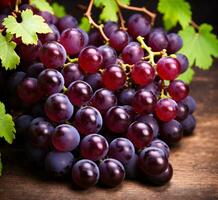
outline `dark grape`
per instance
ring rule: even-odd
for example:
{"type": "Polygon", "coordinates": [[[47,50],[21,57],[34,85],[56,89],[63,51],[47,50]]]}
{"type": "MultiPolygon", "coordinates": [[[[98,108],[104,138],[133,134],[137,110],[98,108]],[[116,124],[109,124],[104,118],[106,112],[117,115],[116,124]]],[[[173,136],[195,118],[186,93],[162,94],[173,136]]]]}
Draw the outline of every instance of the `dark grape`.
{"type": "Polygon", "coordinates": [[[185,55],[181,54],[176,54],[176,58],[180,64],[181,67],[180,72],[181,73],[183,73],[188,69],[189,63],[188,59],[185,55]]]}
{"type": "Polygon", "coordinates": [[[117,31],[113,31],[110,35],[109,38],[109,42],[110,46],[114,48],[115,50],[119,52],[123,50],[123,49],[129,42],[129,36],[127,32],[122,30],[115,30],[117,31]]]}
{"type": "Polygon", "coordinates": [[[96,47],[92,46],[89,46],[85,48],[80,52],[78,59],[79,59],[79,64],[83,70],[89,73],[93,73],[97,72],[98,69],[102,66],[103,58],[102,54],[101,53],[96,47]]]}
{"type": "Polygon", "coordinates": [[[102,78],[101,74],[99,73],[95,73],[93,74],[87,75],[84,80],[86,82],[92,87],[93,91],[95,91],[103,87],[102,78]]]}
{"type": "Polygon", "coordinates": [[[150,30],[151,30],[151,26],[150,23],[143,15],[139,14],[133,14],[128,20],[127,26],[129,34],[133,37],[135,38],[139,36],[143,36],[143,37],[149,34],[150,30]]]}
{"type": "Polygon", "coordinates": [[[140,45],[138,44],[140,43],[134,42],[130,42],[122,51],[122,58],[124,62],[131,65],[132,64],[134,64],[141,60],[144,56],[144,52],[140,45]]]}
{"type": "Polygon", "coordinates": [[[42,43],[43,44],[47,42],[55,41],[59,41],[60,37],[60,34],[57,28],[54,24],[50,24],[49,26],[52,31],[53,32],[45,34],[41,34],[40,33],[39,38],[42,43]]]}
{"type": "Polygon", "coordinates": [[[39,14],[42,18],[43,16],[43,18],[47,24],[56,24],[57,20],[56,16],[52,15],[51,13],[47,11],[43,11],[37,10],[36,12],[38,16],[39,14]]]}
{"type": "Polygon", "coordinates": [[[84,75],[82,71],[77,63],[71,63],[67,65],[62,69],[62,71],[61,72],[64,78],[65,84],[66,88],[67,87],[73,82],[78,80],[82,80],[84,79],[84,75]]]}
{"type": "Polygon", "coordinates": [[[74,158],[73,154],[70,152],[60,152],[52,151],[48,153],[45,159],[45,167],[48,173],[56,177],[61,177],[65,175],[70,173],[70,171],[75,159],[74,158]]]}
{"type": "Polygon", "coordinates": [[[165,154],[168,159],[170,154],[170,149],[168,145],[163,141],[159,139],[154,139],[156,140],[153,140],[150,144],[151,147],[155,147],[161,149],[165,154]]]}
{"type": "Polygon", "coordinates": [[[182,126],[179,122],[175,120],[171,120],[171,121],[163,123],[161,123],[160,128],[160,138],[164,141],[169,145],[174,145],[178,143],[179,143],[182,138],[183,134],[183,130],[182,126]]]}
{"type": "Polygon", "coordinates": [[[38,77],[38,84],[40,89],[43,93],[44,95],[49,96],[55,93],[61,92],[64,86],[64,79],[61,73],[58,71],[54,69],[46,69],[40,73],[38,77]]]}
{"type": "Polygon", "coordinates": [[[47,99],[47,100],[45,104],[45,111],[48,118],[52,121],[58,123],[62,123],[68,120],[72,117],[74,109],[73,105],[70,102],[67,96],[63,94],[59,93],[57,93],[52,95],[47,99]]]}
{"type": "Polygon", "coordinates": [[[98,46],[96,47],[103,45],[104,43],[104,39],[98,30],[94,29],[92,29],[89,33],[89,45],[98,46]]]}
{"type": "Polygon", "coordinates": [[[183,128],[183,131],[184,135],[188,135],[192,134],[196,126],[196,121],[195,117],[191,114],[189,114],[182,122],[181,120],[181,124],[183,128]]]}
{"type": "Polygon", "coordinates": [[[109,187],[115,187],[121,184],[123,181],[125,177],[125,170],[123,166],[118,160],[113,159],[109,158],[111,159],[106,159],[101,162],[99,166],[100,174],[100,179],[103,184],[109,187]]]}
{"type": "Polygon", "coordinates": [[[191,115],[196,109],[196,102],[193,97],[189,96],[188,96],[183,100],[182,101],[183,103],[188,106],[189,112],[191,115]]]}
{"type": "Polygon", "coordinates": [[[104,26],[104,29],[103,29],[107,37],[110,37],[111,33],[119,29],[119,27],[118,23],[111,21],[107,21],[104,26]]]}
{"type": "Polygon", "coordinates": [[[151,142],[153,138],[153,132],[150,126],[149,125],[142,122],[135,121],[137,122],[134,122],[129,126],[127,134],[127,138],[132,142],[137,149],[140,149],[145,147],[149,145],[151,142]]]}
{"type": "Polygon", "coordinates": [[[19,137],[23,137],[21,138],[26,139],[30,124],[32,122],[33,118],[32,116],[28,115],[22,115],[18,117],[15,120],[16,136],[19,137]]]}
{"type": "Polygon", "coordinates": [[[83,81],[79,80],[77,80],[70,84],[67,90],[66,94],[68,97],[70,101],[73,105],[80,106],[84,105],[87,101],[89,101],[93,93],[91,86],[87,83],[83,81]]]}
{"type": "Polygon", "coordinates": [[[105,122],[108,129],[115,133],[117,133],[121,134],[126,132],[130,123],[131,123],[131,117],[130,115],[123,107],[119,106],[115,106],[113,107],[107,111],[105,118],[105,122]]]}
{"type": "Polygon", "coordinates": [[[62,32],[67,29],[70,28],[76,28],[78,26],[78,22],[77,21],[74,17],[70,15],[67,15],[63,17],[58,20],[57,26],[60,32],[62,32]]]}
{"type": "Polygon", "coordinates": [[[66,124],[62,124],[62,125],[57,126],[54,131],[54,134],[52,134],[52,143],[54,147],[57,151],[64,151],[62,152],[72,151],[79,145],[80,141],[80,136],[77,130],[77,129],[70,125],[66,124]]]}
{"type": "Polygon", "coordinates": [[[134,64],[131,73],[131,77],[136,84],[143,85],[147,85],[153,81],[155,77],[155,70],[148,62],[144,61],[141,61],[134,64]]]}
{"type": "Polygon", "coordinates": [[[161,149],[154,147],[149,147],[142,150],[139,155],[139,166],[142,171],[145,175],[149,175],[149,176],[153,175],[157,175],[164,172],[166,170],[168,166],[168,162],[167,158],[165,154],[161,149]]]}
{"type": "Polygon", "coordinates": [[[85,159],[81,160],[79,160],[79,161],[75,163],[72,169],[72,178],[74,182],[75,183],[80,187],[85,189],[93,186],[98,182],[99,178],[99,171],[98,167],[93,161],[85,159]]]}
{"type": "Polygon", "coordinates": [[[104,46],[101,46],[98,48],[100,51],[103,57],[103,61],[102,65],[104,68],[116,63],[117,55],[116,51],[114,49],[107,45],[102,45],[104,46]]]}
{"type": "Polygon", "coordinates": [[[98,134],[92,134],[85,136],[81,142],[80,146],[80,150],[81,154],[84,158],[89,159],[95,161],[101,160],[102,159],[107,155],[109,147],[107,140],[102,136],[98,134]]]}
{"type": "Polygon", "coordinates": [[[127,178],[131,179],[135,179],[137,177],[138,173],[138,156],[139,155],[135,154],[134,155],[130,161],[126,164],[125,169],[127,178]]]}
{"type": "Polygon", "coordinates": [[[81,135],[87,135],[91,134],[98,133],[102,127],[103,121],[101,115],[98,110],[93,107],[89,106],[85,106],[85,107],[80,108],[77,112],[75,116],[75,122],[74,122],[76,127],[81,135]]]}
{"type": "Polygon", "coordinates": [[[182,102],[177,102],[177,109],[178,107],[177,111],[176,120],[181,121],[185,119],[188,115],[189,113],[189,109],[187,105],[182,102]]]}
{"type": "Polygon", "coordinates": [[[45,69],[43,64],[41,63],[35,63],[31,65],[28,67],[28,68],[26,73],[27,77],[38,78],[38,75],[45,69]]]}
{"type": "Polygon", "coordinates": [[[172,54],[176,53],[180,48],[181,50],[181,48],[183,44],[182,38],[177,34],[175,33],[171,33],[167,35],[168,42],[167,51],[168,54],[172,54]]]}
{"type": "Polygon", "coordinates": [[[164,49],[167,49],[168,45],[168,41],[166,33],[162,31],[154,31],[150,33],[148,39],[148,44],[152,49],[154,51],[160,51],[164,49]]]}
{"type": "Polygon", "coordinates": [[[175,118],[177,113],[177,103],[173,100],[169,98],[166,98],[162,99],[158,100],[158,101],[155,107],[155,112],[159,120],[160,119],[162,121],[167,122],[175,118]]]}
{"type": "Polygon", "coordinates": [[[55,68],[57,69],[63,66],[66,60],[66,52],[63,46],[57,42],[53,41],[51,42],[45,43],[42,47],[40,51],[40,59],[42,63],[43,63],[45,67],[50,68],[55,68]]]}
{"type": "Polygon", "coordinates": [[[91,97],[90,105],[98,109],[101,114],[104,115],[108,110],[110,108],[116,105],[117,105],[117,99],[115,95],[112,91],[102,88],[98,90],[97,90],[94,94],[92,98],[91,97]]]}
{"type": "Polygon", "coordinates": [[[132,105],[133,99],[135,95],[136,91],[135,90],[131,88],[129,88],[122,90],[122,91],[119,95],[118,99],[120,104],[123,105],[132,105]]]}

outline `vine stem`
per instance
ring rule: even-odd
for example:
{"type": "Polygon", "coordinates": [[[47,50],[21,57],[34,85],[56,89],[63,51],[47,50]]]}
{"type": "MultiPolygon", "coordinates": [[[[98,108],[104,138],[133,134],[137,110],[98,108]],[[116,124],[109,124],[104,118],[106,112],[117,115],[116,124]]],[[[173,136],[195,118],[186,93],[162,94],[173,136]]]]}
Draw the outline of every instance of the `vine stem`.
{"type": "Polygon", "coordinates": [[[85,14],[85,15],[88,19],[90,24],[94,26],[94,27],[98,29],[105,41],[108,42],[109,40],[109,39],[105,34],[103,30],[103,24],[98,25],[93,19],[91,16],[92,7],[93,7],[94,0],[90,0],[87,10],[85,14]]]}
{"type": "MultiPolygon", "coordinates": [[[[120,21],[120,26],[122,27],[119,27],[123,30],[127,30],[127,28],[125,26],[125,21],[121,11],[119,7],[118,10],[118,14],[120,21]]],[[[117,6],[118,4],[116,0],[117,6]]]]}
{"type": "Polygon", "coordinates": [[[129,10],[142,12],[148,15],[151,19],[151,23],[153,26],[156,16],[156,14],[150,11],[144,7],[139,7],[129,6],[120,2],[119,0],[115,0],[119,7],[129,10]]]}
{"type": "Polygon", "coordinates": [[[149,59],[149,61],[148,62],[153,66],[157,65],[156,64],[154,60],[154,57],[160,55],[164,57],[165,56],[167,56],[166,49],[161,50],[163,51],[157,52],[153,52],[151,48],[152,47],[147,46],[144,41],[144,38],[140,36],[138,36],[137,39],[141,45],[141,47],[147,51],[149,55],[143,58],[145,59],[149,59]]]}
{"type": "Polygon", "coordinates": [[[199,26],[192,20],[190,23],[195,29],[199,31],[199,26]]]}

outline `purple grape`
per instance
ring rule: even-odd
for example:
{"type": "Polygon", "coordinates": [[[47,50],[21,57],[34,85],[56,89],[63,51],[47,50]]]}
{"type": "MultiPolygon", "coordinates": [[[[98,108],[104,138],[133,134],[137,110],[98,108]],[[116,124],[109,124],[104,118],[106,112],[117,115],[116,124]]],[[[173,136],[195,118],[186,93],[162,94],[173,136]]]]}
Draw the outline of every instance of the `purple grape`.
{"type": "Polygon", "coordinates": [[[41,34],[40,33],[39,38],[42,43],[43,44],[47,42],[55,41],[59,41],[60,38],[60,34],[56,26],[52,24],[49,25],[49,26],[52,31],[53,32],[45,34],[41,34]]]}
{"type": "Polygon", "coordinates": [[[26,74],[27,72],[27,77],[38,78],[38,75],[45,69],[43,64],[41,63],[35,63],[31,65],[28,67],[26,74]]]}
{"type": "Polygon", "coordinates": [[[77,130],[77,129],[70,125],[66,124],[62,124],[62,125],[57,126],[54,131],[54,134],[52,134],[52,143],[54,147],[57,151],[67,152],[68,151],[72,151],[79,145],[80,141],[80,136],[77,130]]]}
{"type": "Polygon", "coordinates": [[[164,49],[167,49],[168,45],[168,41],[167,36],[165,33],[166,32],[154,31],[150,33],[148,39],[148,44],[152,49],[154,51],[160,51],[164,49]]]}
{"type": "Polygon", "coordinates": [[[136,91],[135,90],[131,88],[129,88],[122,90],[122,91],[119,95],[118,100],[119,98],[119,103],[122,105],[132,105],[133,99],[135,95],[136,91]]]}
{"type": "Polygon", "coordinates": [[[178,107],[177,111],[176,120],[181,121],[185,119],[188,115],[189,113],[189,109],[187,105],[182,102],[177,102],[177,109],[178,107]]]}
{"type": "Polygon", "coordinates": [[[56,16],[52,15],[50,12],[46,11],[41,11],[37,10],[36,14],[42,16],[40,17],[44,17],[43,18],[47,24],[56,24],[57,20],[56,16]]]}
{"type": "Polygon", "coordinates": [[[70,102],[67,96],[63,94],[59,93],[55,93],[48,98],[45,104],[45,112],[48,118],[52,121],[58,123],[62,123],[68,120],[72,117],[74,109],[74,107],[70,102]]]}
{"type": "Polygon", "coordinates": [[[74,17],[70,15],[67,15],[58,20],[58,22],[57,26],[60,32],[62,32],[67,29],[70,28],[76,28],[78,26],[78,22],[77,21],[74,17]]]}
{"type": "Polygon", "coordinates": [[[104,30],[103,28],[105,34],[106,34],[107,37],[110,37],[111,33],[119,29],[119,27],[118,23],[111,21],[107,21],[104,26],[104,30]]]}
{"type": "Polygon", "coordinates": [[[85,136],[81,142],[80,146],[80,150],[81,154],[84,158],[89,159],[93,161],[97,161],[102,159],[107,155],[109,147],[107,140],[102,136],[98,134],[92,134],[85,136]]]}
{"type": "Polygon", "coordinates": [[[96,47],[103,45],[104,43],[104,39],[98,30],[94,29],[92,29],[89,34],[89,45],[98,46],[96,47]]]}
{"type": "Polygon", "coordinates": [[[176,58],[180,64],[181,68],[180,73],[184,73],[188,68],[189,64],[188,58],[184,55],[179,53],[180,54],[176,54],[176,58]]]}
{"type": "Polygon", "coordinates": [[[189,112],[191,115],[196,109],[196,102],[193,97],[189,96],[188,96],[183,100],[182,101],[183,103],[188,106],[189,112]]]}
{"type": "Polygon", "coordinates": [[[168,42],[167,51],[168,54],[172,54],[176,53],[180,48],[181,50],[182,44],[183,46],[183,41],[181,37],[177,34],[175,33],[171,33],[167,35],[168,42]]]}
{"type": "Polygon", "coordinates": [[[183,130],[184,135],[188,135],[192,134],[196,126],[196,121],[195,117],[191,114],[190,114],[182,121],[181,122],[181,123],[183,130]]]}
{"type": "Polygon", "coordinates": [[[85,107],[80,108],[77,112],[75,116],[75,120],[74,123],[80,134],[84,136],[85,135],[94,134],[99,132],[102,126],[103,122],[101,115],[98,110],[93,107],[89,106],[85,106],[85,107]]]}
{"type": "Polygon", "coordinates": [[[16,133],[17,137],[22,137],[20,138],[26,139],[26,138],[29,128],[31,121],[32,123],[33,117],[29,115],[22,115],[20,116],[15,119],[15,123],[16,133]]]}
{"type": "Polygon", "coordinates": [[[88,75],[84,78],[85,83],[86,82],[92,87],[93,91],[95,91],[103,87],[102,78],[101,74],[97,73],[92,74],[88,75]]]}
{"type": "Polygon", "coordinates": [[[99,166],[100,174],[100,179],[103,184],[109,187],[115,187],[121,184],[123,181],[125,177],[125,170],[122,164],[117,160],[109,158],[102,161],[99,166]]]}
{"type": "Polygon", "coordinates": [[[40,73],[38,77],[38,83],[39,87],[45,96],[49,96],[55,93],[61,92],[64,86],[64,79],[61,73],[58,71],[54,69],[46,69],[40,73]]]}
{"type": "Polygon", "coordinates": [[[156,140],[153,140],[150,144],[151,147],[155,147],[161,149],[165,154],[168,159],[170,154],[170,149],[168,145],[163,141],[159,139],[154,139],[156,140]]]}
{"type": "Polygon", "coordinates": [[[70,173],[70,171],[75,159],[74,158],[73,154],[70,152],[60,152],[52,151],[48,153],[45,159],[45,167],[48,173],[56,177],[62,177],[70,173]]]}
{"type": "Polygon", "coordinates": [[[116,51],[114,49],[107,45],[104,45],[97,48],[100,50],[100,51],[103,57],[103,61],[102,65],[104,68],[116,63],[117,55],[116,51]]]}
{"type": "Polygon", "coordinates": [[[88,188],[93,186],[98,182],[99,178],[99,171],[98,167],[93,161],[85,159],[81,160],[79,160],[79,161],[75,163],[72,169],[72,178],[74,182],[77,185],[82,188],[88,188]]]}
{"type": "Polygon", "coordinates": [[[131,179],[135,179],[137,177],[138,173],[138,155],[136,154],[135,153],[131,160],[128,160],[130,161],[126,164],[125,169],[127,178],[131,179]]]}

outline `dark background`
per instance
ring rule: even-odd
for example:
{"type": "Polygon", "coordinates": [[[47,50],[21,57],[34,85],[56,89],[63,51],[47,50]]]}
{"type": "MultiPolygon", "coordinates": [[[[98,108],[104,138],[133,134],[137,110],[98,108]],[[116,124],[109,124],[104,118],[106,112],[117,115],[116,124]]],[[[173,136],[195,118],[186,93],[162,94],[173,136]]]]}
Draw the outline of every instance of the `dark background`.
{"type": "MultiPolygon", "coordinates": [[[[218,34],[218,5],[218,1],[216,0],[207,0],[209,1],[203,0],[190,0],[186,2],[189,2],[191,5],[192,13],[193,17],[192,18],[197,24],[206,23],[213,25],[215,34],[218,34]]],[[[85,11],[85,9],[81,9],[88,6],[88,0],[70,0],[72,1],[66,0],[55,0],[61,4],[65,5],[67,11],[78,19],[82,16],[85,11]]],[[[131,0],[131,5],[142,7],[144,6],[154,12],[157,12],[157,6],[158,0],[131,0]]],[[[162,22],[161,20],[162,20],[160,13],[156,21],[156,26],[161,26],[162,22]]],[[[122,11],[127,18],[131,13],[135,12],[123,10],[122,11]]],[[[100,12],[97,11],[93,12],[93,16],[97,17],[99,13],[100,12]]],[[[107,1],[109,0],[104,0],[107,1]]]]}

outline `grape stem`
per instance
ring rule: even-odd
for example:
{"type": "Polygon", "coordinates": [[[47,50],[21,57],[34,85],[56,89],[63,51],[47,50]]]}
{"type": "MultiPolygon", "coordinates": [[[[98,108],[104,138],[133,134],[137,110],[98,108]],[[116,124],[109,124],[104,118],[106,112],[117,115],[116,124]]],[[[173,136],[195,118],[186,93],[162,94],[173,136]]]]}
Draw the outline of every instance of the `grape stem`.
{"type": "Polygon", "coordinates": [[[119,7],[129,10],[142,12],[148,15],[151,19],[151,24],[153,25],[155,21],[156,15],[156,14],[150,11],[144,7],[139,7],[129,6],[120,2],[119,0],[115,0],[119,7]]]}
{"type": "Polygon", "coordinates": [[[199,30],[199,26],[192,20],[190,23],[198,32],[199,30]]]}
{"type": "Polygon", "coordinates": [[[88,8],[85,14],[85,15],[88,19],[90,24],[92,25],[99,30],[100,33],[106,42],[110,41],[109,40],[109,39],[105,34],[103,30],[103,26],[104,28],[103,24],[98,25],[96,22],[95,24],[95,22],[91,16],[92,7],[93,7],[94,0],[90,0],[88,8]]]}
{"type": "Polygon", "coordinates": [[[71,63],[73,63],[78,62],[78,58],[73,58],[73,59],[68,56],[67,57],[68,61],[71,63]]]}
{"type": "Polygon", "coordinates": [[[153,66],[157,65],[156,64],[154,60],[154,57],[160,55],[164,57],[165,56],[167,56],[166,51],[166,49],[161,50],[163,51],[157,52],[153,52],[151,48],[152,47],[147,46],[144,41],[144,38],[140,36],[138,36],[137,39],[141,45],[141,47],[147,51],[148,55],[149,56],[144,57],[144,59],[148,59],[149,60],[148,62],[153,66]]]}
{"type": "MultiPolygon", "coordinates": [[[[118,14],[120,21],[120,28],[123,30],[127,30],[127,28],[125,26],[125,21],[121,11],[119,7],[118,10],[118,14]]],[[[115,2],[117,3],[117,1],[115,2]]],[[[117,5],[118,5],[119,4],[117,4],[117,5]]]]}

